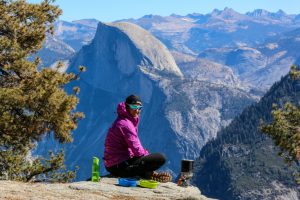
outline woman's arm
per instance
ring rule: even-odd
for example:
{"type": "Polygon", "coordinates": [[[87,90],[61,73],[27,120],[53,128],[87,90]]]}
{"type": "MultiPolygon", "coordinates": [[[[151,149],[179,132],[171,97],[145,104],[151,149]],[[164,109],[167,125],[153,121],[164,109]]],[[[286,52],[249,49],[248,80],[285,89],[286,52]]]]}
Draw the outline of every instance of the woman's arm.
{"type": "Polygon", "coordinates": [[[127,127],[123,127],[122,130],[125,140],[128,146],[132,151],[135,154],[133,155],[138,157],[148,155],[149,153],[148,151],[144,149],[141,143],[136,131],[127,127]]]}

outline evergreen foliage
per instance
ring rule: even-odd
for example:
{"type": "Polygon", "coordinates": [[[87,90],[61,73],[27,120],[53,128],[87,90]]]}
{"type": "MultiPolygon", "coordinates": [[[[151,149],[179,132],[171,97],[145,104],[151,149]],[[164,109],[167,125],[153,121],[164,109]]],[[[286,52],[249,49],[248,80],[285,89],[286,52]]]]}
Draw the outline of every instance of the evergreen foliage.
{"type": "MultiPolygon", "coordinates": [[[[298,186],[295,180],[295,175],[300,168],[294,163],[289,166],[285,163],[283,158],[278,156],[279,150],[270,138],[266,134],[262,134],[260,128],[261,122],[271,123],[272,117],[271,113],[273,104],[283,107],[288,101],[295,106],[299,106],[300,94],[300,85],[298,80],[294,80],[288,75],[283,78],[280,82],[275,83],[260,101],[248,107],[238,116],[232,121],[230,125],[220,131],[216,139],[209,142],[201,149],[200,156],[196,162],[196,169],[193,181],[201,190],[204,195],[220,199],[261,199],[265,198],[264,191],[269,191],[268,198],[272,199],[276,193],[274,184],[279,183],[296,190],[298,186]]],[[[298,114],[294,113],[295,121],[298,114]]],[[[290,107],[291,111],[294,112],[294,108],[290,107]]]]}
{"type": "MultiPolygon", "coordinates": [[[[286,162],[290,163],[293,162],[298,162],[300,159],[300,108],[288,102],[284,106],[283,108],[279,108],[277,105],[273,105],[272,115],[273,121],[269,124],[264,124],[261,128],[262,131],[272,138],[276,146],[278,146],[280,149],[279,155],[283,156],[286,162]]],[[[300,79],[300,71],[297,70],[296,66],[292,66],[290,74],[293,79],[300,79]]]]}
{"type": "MultiPolygon", "coordinates": [[[[53,0],[45,0],[39,4],[32,4],[28,3],[24,0],[0,0],[0,177],[4,179],[28,181],[37,176],[43,174],[47,174],[63,169],[64,156],[63,151],[57,154],[51,153],[48,161],[43,158],[34,158],[30,157],[30,152],[34,148],[36,143],[42,139],[47,134],[54,134],[55,139],[62,143],[68,142],[72,141],[71,131],[77,127],[77,122],[84,114],[74,111],[78,101],[75,95],[68,95],[63,88],[67,83],[76,78],[74,74],[61,73],[56,70],[45,68],[38,70],[40,59],[38,58],[33,62],[28,61],[28,57],[38,51],[41,47],[45,38],[46,33],[53,34],[53,23],[62,12],[57,6],[52,5],[53,0]]],[[[53,173],[52,175],[58,179],[64,179],[65,174],[59,177],[53,173]]],[[[67,172],[71,179],[75,174],[67,172]]],[[[58,68],[61,67],[59,63],[58,68]]]]}
{"type": "Polygon", "coordinates": [[[273,111],[272,112],[273,120],[271,124],[265,125],[262,127],[262,131],[271,137],[275,143],[276,146],[280,147],[280,154],[284,157],[287,162],[298,161],[300,158],[300,110],[296,107],[290,103],[286,103],[282,109],[274,105],[273,111]]]}

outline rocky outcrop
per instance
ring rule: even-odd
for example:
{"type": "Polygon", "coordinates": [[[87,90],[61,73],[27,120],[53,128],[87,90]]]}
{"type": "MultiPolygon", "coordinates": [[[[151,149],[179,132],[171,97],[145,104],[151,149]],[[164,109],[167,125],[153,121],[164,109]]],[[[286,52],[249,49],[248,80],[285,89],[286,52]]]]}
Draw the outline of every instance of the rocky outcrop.
{"type": "Polygon", "coordinates": [[[212,59],[204,59],[198,58],[194,56],[182,53],[175,51],[171,51],[172,54],[178,66],[184,75],[185,78],[213,83],[226,85],[231,87],[235,87],[247,90],[247,87],[239,79],[234,73],[232,69],[224,64],[217,63],[212,61],[212,59]]]}
{"type": "Polygon", "coordinates": [[[198,188],[190,186],[186,188],[180,187],[173,183],[160,183],[156,189],[150,189],[139,187],[123,187],[118,185],[117,179],[113,178],[102,178],[100,182],[78,182],[62,184],[56,183],[27,183],[7,181],[0,181],[0,199],[18,200],[37,199],[60,200],[65,200],[70,199],[74,200],[91,199],[109,200],[113,199],[118,200],[138,200],[142,199],[161,200],[208,200],[210,199],[202,195],[198,188]]]}
{"type": "Polygon", "coordinates": [[[237,76],[233,73],[232,69],[227,66],[204,59],[197,59],[197,60],[189,62],[181,63],[180,67],[186,78],[189,78],[195,80],[204,81],[217,84],[222,84],[231,87],[241,88],[242,89],[247,90],[247,87],[244,85],[242,83],[237,76]]]}

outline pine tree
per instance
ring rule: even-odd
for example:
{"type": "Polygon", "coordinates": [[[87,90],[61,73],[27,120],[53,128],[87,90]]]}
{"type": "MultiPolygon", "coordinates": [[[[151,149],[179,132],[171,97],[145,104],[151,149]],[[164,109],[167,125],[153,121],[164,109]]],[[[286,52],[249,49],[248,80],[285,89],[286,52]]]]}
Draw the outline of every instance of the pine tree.
{"type": "MultiPolygon", "coordinates": [[[[278,146],[280,150],[280,156],[284,157],[285,161],[289,163],[294,162],[298,162],[300,159],[300,108],[296,106],[291,103],[286,103],[283,108],[279,108],[277,105],[273,105],[272,115],[273,121],[269,124],[264,124],[261,128],[262,132],[263,132],[272,138],[276,146],[278,146]]],[[[292,79],[300,79],[300,72],[295,65],[291,67],[290,75],[292,79]]]]}
{"type": "Polygon", "coordinates": [[[56,155],[50,152],[50,160],[35,158],[29,158],[30,152],[34,148],[36,143],[42,139],[47,134],[53,134],[55,139],[61,143],[70,142],[72,141],[71,131],[77,127],[77,122],[84,114],[75,111],[78,100],[75,95],[68,95],[63,88],[67,83],[75,79],[75,74],[60,73],[56,70],[45,68],[38,70],[40,63],[39,57],[32,62],[28,61],[28,57],[38,51],[42,46],[44,40],[47,33],[53,34],[53,24],[62,11],[58,7],[53,5],[54,0],[45,0],[39,4],[34,4],[28,3],[24,0],[0,0],[0,178],[5,179],[29,181],[34,177],[40,174],[47,173],[63,168],[63,152],[56,155]]]}
{"type": "Polygon", "coordinates": [[[294,65],[290,67],[292,68],[291,69],[290,74],[293,79],[300,79],[300,74],[299,67],[298,67],[294,65]]]}

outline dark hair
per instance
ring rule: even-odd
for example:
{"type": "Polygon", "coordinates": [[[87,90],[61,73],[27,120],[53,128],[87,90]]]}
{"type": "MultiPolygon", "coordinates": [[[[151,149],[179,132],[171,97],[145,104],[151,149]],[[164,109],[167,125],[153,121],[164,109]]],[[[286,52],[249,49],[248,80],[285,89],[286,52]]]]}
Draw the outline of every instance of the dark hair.
{"type": "Polygon", "coordinates": [[[141,103],[141,98],[140,100],[139,96],[135,95],[131,95],[127,97],[125,102],[127,105],[131,104],[135,104],[139,102],[141,103]]]}

